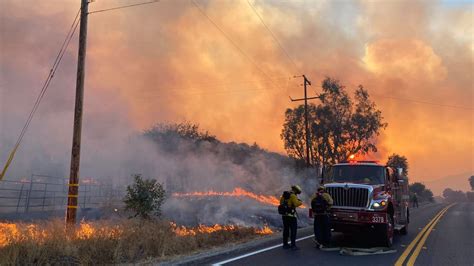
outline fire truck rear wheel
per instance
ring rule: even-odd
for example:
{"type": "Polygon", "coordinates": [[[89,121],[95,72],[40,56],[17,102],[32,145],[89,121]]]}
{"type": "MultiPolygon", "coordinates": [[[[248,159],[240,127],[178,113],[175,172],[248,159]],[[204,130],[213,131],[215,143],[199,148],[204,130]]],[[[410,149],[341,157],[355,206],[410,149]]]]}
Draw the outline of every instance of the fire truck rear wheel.
{"type": "Polygon", "coordinates": [[[401,229],[400,230],[400,234],[403,235],[407,235],[408,231],[409,217],[409,210],[407,207],[406,211],[406,215],[407,219],[406,217],[407,220],[405,226],[401,229]]]}

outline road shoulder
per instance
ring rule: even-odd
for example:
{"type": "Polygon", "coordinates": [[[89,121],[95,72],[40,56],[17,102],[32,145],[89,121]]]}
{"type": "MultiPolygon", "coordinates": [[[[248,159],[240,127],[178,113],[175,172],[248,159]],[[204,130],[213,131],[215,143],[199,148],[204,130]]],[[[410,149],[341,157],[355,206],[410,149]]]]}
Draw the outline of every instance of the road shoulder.
{"type": "MultiPolygon", "coordinates": [[[[281,243],[281,232],[277,231],[272,235],[242,243],[234,244],[227,245],[223,247],[215,248],[211,250],[202,251],[196,254],[191,255],[174,259],[159,262],[160,265],[199,265],[206,264],[219,259],[229,257],[261,248],[264,248],[271,245],[275,245],[281,243]]],[[[306,227],[298,229],[298,234],[297,238],[299,238],[313,234],[313,227],[306,227]]]]}

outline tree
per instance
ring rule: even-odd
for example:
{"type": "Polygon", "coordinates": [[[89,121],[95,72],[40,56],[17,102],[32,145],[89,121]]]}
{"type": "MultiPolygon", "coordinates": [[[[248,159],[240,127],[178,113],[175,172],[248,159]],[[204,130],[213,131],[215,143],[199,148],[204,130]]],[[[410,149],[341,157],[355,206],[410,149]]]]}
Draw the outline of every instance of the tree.
{"type": "Polygon", "coordinates": [[[140,174],[136,174],[138,175],[134,175],[134,181],[133,185],[127,186],[127,193],[124,199],[124,202],[126,206],[126,210],[130,210],[135,213],[133,217],[137,217],[138,216],[144,219],[149,219],[151,216],[153,214],[159,217],[161,214],[161,207],[165,199],[165,191],[162,185],[155,180],[143,180],[140,174]]]}
{"type": "Polygon", "coordinates": [[[429,189],[427,189],[425,185],[421,183],[417,182],[413,183],[414,184],[409,185],[409,191],[412,195],[416,193],[419,199],[419,201],[428,201],[433,202],[434,200],[432,191],[429,189]]]}
{"type": "Polygon", "coordinates": [[[474,176],[470,176],[469,181],[471,188],[471,190],[474,190],[474,176]]]}
{"type": "Polygon", "coordinates": [[[218,141],[214,135],[212,135],[207,131],[202,131],[199,129],[199,125],[188,122],[184,122],[180,123],[173,123],[169,124],[165,123],[160,123],[145,131],[143,134],[150,139],[159,145],[162,150],[168,152],[177,152],[180,148],[184,148],[179,144],[184,144],[185,148],[189,149],[197,147],[200,143],[206,142],[217,143],[218,141]]]}
{"type": "Polygon", "coordinates": [[[468,201],[473,202],[474,202],[474,192],[466,192],[466,197],[468,201]]]}
{"type": "Polygon", "coordinates": [[[419,195],[421,195],[424,190],[426,190],[426,188],[424,184],[417,182],[415,182],[409,186],[409,192],[411,193],[415,193],[419,195]]]}
{"type": "Polygon", "coordinates": [[[446,188],[443,192],[443,197],[449,202],[461,202],[466,201],[466,195],[463,191],[457,190],[458,191],[453,190],[450,188],[446,188]]]}
{"type": "MultiPolygon", "coordinates": [[[[368,92],[362,86],[358,87],[354,95],[355,103],[350,98],[343,85],[337,80],[326,78],[322,83],[322,92],[320,96],[321,103],[317,105],[308,104],[308,117],[311,128],[311,165],[332,164],[346,160],[350,154],[366,154],[370,152],[376,152],[375,137],[388,125],[382,122],[381,110],[376,109],[375,103],[371,101],[368,92]]],[[[284,146],[289,156],[298,160],[305,160],[305,144],[304,104],[295,108],[286,110],[282,132],[280,136],[284,142],[284,146]]]]}
{"type": "Polygon", "coordinates": [[[404,176],[408,176],[408,162],[406,157],[393,153],[395,154],[390,155],[386,164],[388,166],[396,169],[399,168],[403,168],[403,174],[404,176]]]}

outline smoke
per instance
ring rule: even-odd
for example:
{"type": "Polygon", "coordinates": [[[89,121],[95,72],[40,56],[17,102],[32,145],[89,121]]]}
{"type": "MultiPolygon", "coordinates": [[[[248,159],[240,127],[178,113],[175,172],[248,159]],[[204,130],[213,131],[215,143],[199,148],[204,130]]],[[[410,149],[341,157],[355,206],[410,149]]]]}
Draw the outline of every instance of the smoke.
{"type": "MultiPolygon", "coordinates": [[[[450,108],[445,105],[473,107],[473,44],[472,9],[463,4],[453,4],[448,1],[394,1],[388,2],[366,1],[252,1],[253,5],[274,33],[297,66],[293,65],[275,42],[245,1],[196,1],[206,13],[244,53],[235,48],[189,1],[162,1],[155,4],[89,15],[89,27],[81,176],[108,177],[129,181],[130,172],[139,172],[154,177],[169,175],[188,176],[186,183],[196,186],[208,183],[225,190],[236,184],[231,178],[215,183],[224,168],[245,180],[252,179],[238,167],[227,165],[213,157],[185,158],[177,163],[145,141],[131,145],[133,136],[157,122],[188,120],[199,124],[225,141],[256,143],[267,149],[284,153],[280,135],[285,108],[293,106],[287,98],[302,96],[301,81],[291,77],[305,73],[313,82],[310,95],[320,92],[319,82],[326,76],[337,78],[351,90],[363,83],[375,100],[389,126],[379,139],[380,152],[372,156],[383,161],[393,152],[407,156],[411,167],[410,176],[413,181],[428,181],[459,173],[472,172],[474,166],[473,109],[450,108]],[[441,104],[427,106],[419,101],[441,104]],[[129,170],[124,171],[124,160],[129,170]]],[[[79,1],[2,1],[0,15],[0,161],[4,162],[24,122],[63,38],[79,7],[79,1]]],[[[73,113],[77,41],[75,37],[6,177],[11,179],[40,172],[68,177],[73,113]]],[[[90,11],[128,4],[135,1],[95,1],[90,4],[90,11]]],[[[261,190],[269,181],[257,176],[256,189],[261,190]]]]}

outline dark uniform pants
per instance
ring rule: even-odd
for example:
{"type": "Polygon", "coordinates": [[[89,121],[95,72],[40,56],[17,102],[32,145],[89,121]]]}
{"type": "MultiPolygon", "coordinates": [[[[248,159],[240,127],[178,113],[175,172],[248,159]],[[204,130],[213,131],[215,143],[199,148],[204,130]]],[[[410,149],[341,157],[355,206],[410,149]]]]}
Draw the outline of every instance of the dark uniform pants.
{"type": "Polygon", "coordinates": [[[291,246],[295,246],[296,237],[297,231],[297,219],[296,217],[288,216],[282,216],[283,224],[283,243],[284,245],[288,245],[288,238],[291,233],[291,246]]]}
{"type": "Polygon", "coordinates": [[[327,214],[316,214],[314,220],[314,231],[316,239],[320,244],[326,245],[330,244],[331,236],[330,222],[329,215],[327,214]]]}
{"type": "Polygon", "coordinates": [[[414,200],[413,201],[413,208],[415,208],[415,205],[417,209],[418,207],[418,200],[416,199],[414,200]]]}

